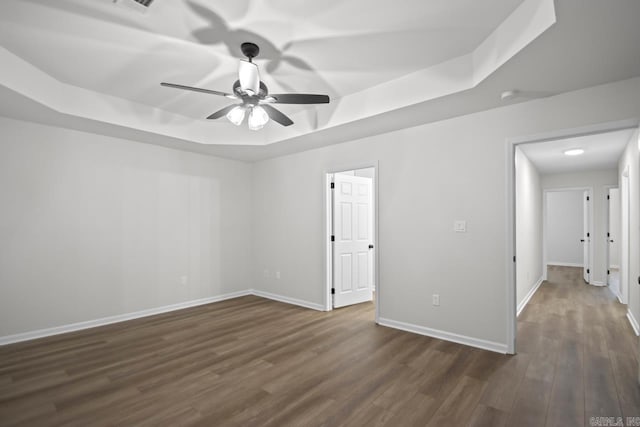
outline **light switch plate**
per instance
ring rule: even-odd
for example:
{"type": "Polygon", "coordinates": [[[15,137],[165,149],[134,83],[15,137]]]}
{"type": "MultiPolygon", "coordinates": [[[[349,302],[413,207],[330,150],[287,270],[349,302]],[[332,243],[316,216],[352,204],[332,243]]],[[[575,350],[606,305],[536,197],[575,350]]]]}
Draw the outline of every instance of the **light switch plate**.
{"type": "Polygon", "coordinates": [[[457,232],[466,232],[466,221],[462,220],[457,220],[455,221],[454,222],[454,231],[457,232]]]}

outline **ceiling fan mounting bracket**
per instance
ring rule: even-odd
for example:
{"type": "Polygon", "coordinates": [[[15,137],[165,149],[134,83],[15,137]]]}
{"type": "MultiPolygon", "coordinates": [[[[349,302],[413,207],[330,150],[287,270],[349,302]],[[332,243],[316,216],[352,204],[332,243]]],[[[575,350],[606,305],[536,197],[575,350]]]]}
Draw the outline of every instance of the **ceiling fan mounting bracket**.
{"type": "Polygon", "coordinates": [[[253,58],[257,57],[259,53],[259,47],[255,44],[250,42],[246,42],[241,44],[241,50],[244,56],[246,56],[249,60],[251,62],[253,58]]]}

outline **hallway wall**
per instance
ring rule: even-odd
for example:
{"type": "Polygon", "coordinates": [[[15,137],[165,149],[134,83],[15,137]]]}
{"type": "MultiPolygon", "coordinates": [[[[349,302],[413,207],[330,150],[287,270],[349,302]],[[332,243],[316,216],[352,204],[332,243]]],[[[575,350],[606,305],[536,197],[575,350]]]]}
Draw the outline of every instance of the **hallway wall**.
{"type": "Polygon", "coordinates": [[[636,328],[640,319],[640,287],[638,284],[638,278],[640,275],[640,163],[639,159],[640,153],[640,131],[636,130],[625,150],[619,162],[618,172],[620,179],[622,174],[626,167],[629,167],[629,184],[630,202],[629,206],[630,216],[629,253],[630,257],[629,272],[629,312],[636,323],[636,328]]]}
{"type": "Polygon", "coordinates": [[[542,268],[542,234],[543,216],[542,190],[540,176],[536,168],[520,148],[516,148],[515,160],[516,176],[516,252],[517,259],[516,268],[516,296],[518,312],[522,310],[525,304],[542,280],[543,273],[542,268]]]}

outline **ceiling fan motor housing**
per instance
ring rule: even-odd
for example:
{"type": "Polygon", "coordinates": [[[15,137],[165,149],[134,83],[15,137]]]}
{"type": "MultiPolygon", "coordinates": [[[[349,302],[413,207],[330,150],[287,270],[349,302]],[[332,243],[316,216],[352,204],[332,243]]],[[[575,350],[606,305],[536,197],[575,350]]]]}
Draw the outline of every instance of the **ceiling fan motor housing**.
{"type": "Polygon", "coordinates": [[[259,47],[255,44],[250,42],[246,42],[241,44],[241,50],[244,56],[246,56],[249,60],[250,61],[254,58],[258,56],[259,52],[259,47]]]}

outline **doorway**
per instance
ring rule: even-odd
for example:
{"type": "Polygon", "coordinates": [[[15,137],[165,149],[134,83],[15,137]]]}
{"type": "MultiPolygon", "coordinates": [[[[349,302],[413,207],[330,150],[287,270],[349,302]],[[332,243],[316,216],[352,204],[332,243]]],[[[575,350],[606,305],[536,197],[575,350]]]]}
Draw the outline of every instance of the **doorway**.
{"type": "Polygon", "coordinates": [[[329,310],[362,303],[375,303],[375,317],[377,322],[379,310],[379,290],[377,260],[377,192],[376,165],[350,168],[340,168],[326,173],[325,185],[327,189],[326,206],[327,278],[325,308],[329,310]]]}
{"type": "MultiPolygon", "coordinates": [[[[541,265],[540,270],[546,270],[546,263],[541,261],[546,257],[537,255],[544,245],[533,239],[533,252],[528,253],[517,248],[524,239],[517,235],[524,229],[519,224],[521,218],[517,214],[520,203],[518,197],[527,195],[527,202],[532,203],[540,213],[532,216],[530,231],[536,229],[538,217],[543,216],[542,202],[538,203],[534,197],[538,190],[526,192],[519,189],[518,179],[530,183],[529,188],[552,188],[581,186],[585,184],[594,186],[592,205],[604,212],[606,192],[600,191],[617,181],[618,160],[628,143],[631,134],[638,125],[638,121],[634,119],[600,124],[586,127],[507,139],[507,218],[507,243],[510,250],[507,271],[507,337],[508,353],[514,353],[516,348],[517,312],[525,306],[541,282],[535,282],[535,265],[541,265]],[[521,270],[531,269],[530,292],[519,293],[521,270]],[[588,170],[606,172],[597,179],[594,174],[588,181],[579,175],[581,163],[588,164],[588,170]],[[522,160],[517,154],[526,149],[526,161],[522,161],[518,168],[518,160],[522,160]],[[532,170],[534,165],[538,173],[524,173],[523,171],[532,170]],[[568,159],[589,159],[589,162],[572,161],[568,159]],[[533,160],[534,154],[529,147],[537,152],[537,160],[533,160]],[[548,156],[551,152],[547,148],[553,147],[554,153],[548,156]],[[582,156],[577,158],[571,157],[573,155],[582,156]]],[[[599,266],[597,271],[591,271],[590,278],[594,285],[605,286],[606,248],[606,222],[598,220],[606,214],[596,212],[594,221],[602,225],[601,230],[591,228],[591,246],[603,247],[595,252],[597,257],[594,261],[594,251],[590,250],[590,264],[599,266]]]]}
{"type": "Polygon", "coordinates": [[[589,188],[562,188],[558,189],[544,189],[543,207],[543,240],[544,262],[543,275],[546,280],[548,266],[581,267],[583,279],[586,283],[591,283],[591,254],[592,250],[591,243],[592,194],[593,190],[589,188]]]}

